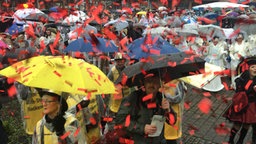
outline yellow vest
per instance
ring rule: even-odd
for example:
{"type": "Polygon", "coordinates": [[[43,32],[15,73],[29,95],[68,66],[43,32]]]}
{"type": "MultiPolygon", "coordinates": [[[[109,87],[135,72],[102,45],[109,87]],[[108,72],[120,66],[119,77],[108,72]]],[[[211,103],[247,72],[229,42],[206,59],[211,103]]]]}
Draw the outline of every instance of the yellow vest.
{"type": "MultiPolygon", "coordinates": [[[[183,107],[183,103],[184,105],[183,100],[181,103],[177,104],[172,104],[171,106],[173,109],[177,114],[177,120],[174,126],[172,126],[165,122],[164,129],[164,135],[165,139],[169,140],[173,140],[181,138],[182,134],[182,121],[183,107]]],[[[174,87],[169,87],[168,91],[171,95],[175,95],[176,88],[174,87]]],[[[167,85],[171,83],[173,84],[177,84],[175,85],[178,86],[179,82],[178,80],[174,80],[167,83],[167,85]]]]}
{"type": "MultiPolygon", "coordinates": [[[[43,129],[44,133],[44,144],[58,144],[58,137],[55,132],[51,132],[47,127],[43,125],[44,126],[40,125],[42,124],[42,119],[39,121],[38,122],[36,126],[36,136],[38,143],[39,144],[41,144],[41,132],[40,132],[42,127],[43,127],[44,131],[43,129]]],[[[70,124],[77,119],[73,118],[75,117],[70,116],[66,119],[65,127],[70,124]]]]}
{"type": "MultiPolygon", "coordinates": [[[[76,113],[75,116],[78,120],[79,121],[79,125],[81,128],[88,144],[92,144],[94,143],[101,138],[101,132],[100,125],[97,126],[99,127],[90,128],[92,129],[88,130],[90,132],[87,132],[86,127],[85,119],[84,118],[89,116],[83,116],[85,115],[81,112],[83,111],[80,111],[76,113]]],[[[92,94],[90,98],[90,102],[88,106],[89,110],[91,114],[96,113],[98,113],[98,106],[97,102],[96,95],[92,94]]],[[[84,96],[79,95],[75,95],[73,96],[69,96],[67,100],[66,100],[68,104],[69,108],[70,108],[78,104],[84,97],[84,96]]]]}
{"type": "Polygon", "coordinates": [[[24,127],[27,134],[32,135],[35,127],[37,123],[41,118],[42,120],[43,114],[43,107],[41,101],[41,99],[39,95],[35,89],[33,88],[31,88],[31,91],[33,96],[29,97],[25,100],[22,100],[21,104],[21,108],[23,111],[24,127]]]}
{"type": "MultiPolygon", "coordinates": [[[[130,88],[126,87],[123,87],[121,91],[119,92],[121,93],[116,94],[112,94],[110,97],[110,102],[109,106],[111,111],[117,113],[119,109],[123,96],[124,97],[129,95],[131,91],[130,92],[130,88]]],[[[113,76],[113,81],[116,81],[119,76],[119,73],[115,66],[111,69],[113,76]]]]}

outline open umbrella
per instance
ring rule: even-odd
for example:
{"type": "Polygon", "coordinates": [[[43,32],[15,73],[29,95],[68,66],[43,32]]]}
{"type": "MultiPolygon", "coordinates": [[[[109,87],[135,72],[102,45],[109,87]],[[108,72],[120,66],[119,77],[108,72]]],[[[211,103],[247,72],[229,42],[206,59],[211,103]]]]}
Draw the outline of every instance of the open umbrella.
{"type": "Polygon", "coordinates": [[[73,24],[79,22],[81,23],[84,22],[87,18],[88,20],[88,16],[82,11],[73,11],[75,12],[71,12],[73,13],[71,14],[64,19],[63,22],[65,24],[73,24]]]}
{"type": "Polygon", "coordinates": [[[24,25],[23,24],[13,23],[10,27],[6,29],[6,33],[11,34],[9,35],[17,34],[24,31],[24,25]]]}
{"type": "Polygon", "coordinates": [[[139,15],[146,15],[148,13],[145,11],[140,11],[135,14],[139,15]]]}
{"type": "Polygon", "coordinates": [[[228,2],[214,2],[212,3],[205,4],[194,6],[193,9],[206,8],[233,8],[246,7],[250,7],[247,5],[240,4],[228,2]]]}
{"type": "Polygon", "coordinates": [[[68,52],[71,51],[88,52],[95,52],[100,53],[98,52],[105,53],[112,52],[116,52],[118,51],[118,47],[116,46],[112,40],[108,40],[103,38],[95,37],[88,37],[88,36],[84,38],[80,38],[72,42],[68,45],[64,51],[68,52]]]}
{"type": "Polygon", "coordinates": [[[114,85],[108,78],[99,68],[80,59],[76,59],[68,56],[39,56],[33,57],[16,63],[0,71],[0,74],[7,77],[12,78],[17,81],[27,86],[48,89],[76,94],[86,95],[89,93],[97,94],[110,93],[115,93],[115,89],[114,85]]]}
{"type": "Polygon", "coordinates": [[[216,19],[219,15],[218,14],[213,12],[209,12],[209,13],[204,14],[204,18],[205,17],[209,19],[216,19]]]}
{"type": "Polygon", "coordinates": [[[179,53],[180,51],[168,42],[159,36],[152,36],[149,34],[145,35],[147,36],[137,39],[130,44],[128,46],[128,54],[131,58],[136,59],[147,58],[148,56],[155,55],[166,54],[175,53],[179,53]]]}
{"type": "MultiPolygon", "coordinates": [[[[203,74],[194,75],[180,78],[180,80],[184,81],[186,83],[196,87],[197,88],[201,89],[202,88],[206,85],[216,77],[218,76],[216,72],[220,72],[224,69],[220,67],[209,63],[205,63],[205,73],[203,74]]],[[[221,87],[221,85],[216,85],[216,87],[221,87]]]]}
{"type": "Polygon", "coordinates": [[[54,19],[50,17],[46,14],[42,13],[33,13],[31,14],[30,14],[24,18],[25,20],[30,21],[34,21],[46,23],[53,23],[56,21],[54,19]]]}
{"type": "Polygon", "coordinates": [[[187,54],[183,52],[180,53],[172,54],[161,55],[157,56],[151,56],[148,60],[147,62],[143,61],[138,62],[132,65],[128,66],[124,69],[115,83],[117,84],[120,83],[124,85],[126,85],[130,87],[133,86],[138,86],[142,84],[142,79],[149,74],[155,74],[159,75],[166,80],[171,80],[187,76],[193,73],[190,72],[195,72],[194,74],[202,69],[204,69],[204,65],[205,61],[202,59],[192,54],[187,54]]]}
{"type": "Polygon", "coordinates": [[[144,30],[143,35],[150,34],[153,36],[161,36],[161,35],[165,33],[163,32],[171,31],[171,29],[166,27],[158,26],[160,27],[152,28],[148,28],[144,30]]]}
{"type": "Polygon", "coordinates": [[[125,20],[120,19],[117,19],[110,21],[103,26],[105,27],[113,25],[113,27],[114,27],[116,31],[120,31],[128,27],[129,25],[129,23],[125,20]]]}
{"type": "Polygon", "coordinates": [[[14,18],[14,22],[21,24],[23,24],[26,22],[22,19],[25,19],[28,15],[33,14],[39,13],[43,13],[42,11],[36,8],[27,8],[23,9],[19,9],[16,11],[15,12],[12,17],[14,18]]]}
{"type": "Polygon", "coordinates": [[[198,31],[201,36],[205,36],[209,38],[210,39],[214,37],[215,36],[217,36],[221,38],[222,39],[227,39],[227,38],[222,28],[218,26],[210,24],[211,25],[199,25],[198,27],[198,31]]]}

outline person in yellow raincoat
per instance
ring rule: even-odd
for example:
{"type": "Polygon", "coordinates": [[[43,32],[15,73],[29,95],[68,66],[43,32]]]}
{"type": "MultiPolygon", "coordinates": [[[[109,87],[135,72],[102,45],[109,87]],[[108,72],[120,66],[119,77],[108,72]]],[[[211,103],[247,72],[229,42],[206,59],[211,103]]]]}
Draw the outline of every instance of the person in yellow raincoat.
{"type": "Polygon", "coordinates": [[[42,119],[43,115],[43,106],[41,102],[41,98],[39,94],[35,88],[27,87],[17,82],[16,81],[15,86],[17,90],[17,97],[21,105],[21,113],[23,120],[23,125],[26,133],[33,136],[34,128],[39,120],[42,119]]]}
{"type": "MultiPolygon", "coordinates": [[[[121,102],[123,97],[127,96],[131,93],[131,89],[127,87],[119,87],[118,90],[119,90],[118,94],[114,94],[110,95],[110,100],[106,102],[108,108],[107,111],[107,116],[113,117],[114,118],[119,109],[121,102]]],[[[115,82],[119,76],[121,72],[125,67],[126,60],[123,54],[119,52],[116,54],[114,58],[115,62],[115,66],[113,66],[107,76],[111,81],[115,82]]],[[[114,126],[114,122],[112,121],[113,122],[108,122],[104,133],[105,133],[109,130],[113,130],[114,126]]]]}
{"type": "Polygon", "coordinates": [[[167,144],[177,144],[177,140],[181,138],[182,134],[182,118],[184,106],[184,99],[183,99],[187,90],[187,89],[184,83],[178,80],[173,80],[163,85],[163,92],[170,103],[170,105],[177,115],[177,120],[175,124],[173,125],[171,125],[165,122],[164,129],[164,135],[167,144]]]}
{"type": "Polygon", "coordinates": [[[42,119],[37,122],[33,135],[32,140],[32,144],[76,144],[74,143],[81,144],[85,144],[87,143],[84,136],[80,130],[78,120],[71,113],[67,112],[68,106],[66,100],[62,97],[62,93],[60,92],[49,90],[40,90],[39,93],[41,97],[41,101],[43,106],[43,111],[44,115],[42,119]]]}
{"type": "Polygon", "coordinates": [[[78,95],[69,95],[67,99],[67,102],[70,110],[68,111],[73,111],[70,113],[74,113],[80,124],[80,126],[85,136],[86,140],[88,144],[93,144],[100,140],[102,135],[101,132],[100,122],[102,114],[103,114],[102,110],[103,104],[103,100],[101,96],[102,95],[98,95],[92,94],[89,101],[87,100],[86,99],[85,103],[81,103],[81,99],[82,101],[85,97],[86,96],[78,95]],[[83,105],[80,108],[79,103],[83,105]],[[74,105],[78,105],[78,107],[74,107],[74,105]],[[87,105],[86,101],[90,102],[87,105]]]}

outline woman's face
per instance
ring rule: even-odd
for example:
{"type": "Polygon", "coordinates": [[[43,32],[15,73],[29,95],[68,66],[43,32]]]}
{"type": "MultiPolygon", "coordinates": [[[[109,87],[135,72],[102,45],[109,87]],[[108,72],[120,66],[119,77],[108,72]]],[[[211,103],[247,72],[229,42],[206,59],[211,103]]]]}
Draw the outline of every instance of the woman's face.
{"type": "Polygon", "coordinates": [[[47,95],[43,95],[42,99],[43,111],[44,114],[49,116],[50,118],[54,118],[57,114],[59,110],[60,105],[56,97],[51,96],[47,95]]]}
{"type": "Polygon", "coordinates": [[[256,75],[256,64],[254,64],[249,67],[249,72],[251,77],[255,77],[256,75]]]}

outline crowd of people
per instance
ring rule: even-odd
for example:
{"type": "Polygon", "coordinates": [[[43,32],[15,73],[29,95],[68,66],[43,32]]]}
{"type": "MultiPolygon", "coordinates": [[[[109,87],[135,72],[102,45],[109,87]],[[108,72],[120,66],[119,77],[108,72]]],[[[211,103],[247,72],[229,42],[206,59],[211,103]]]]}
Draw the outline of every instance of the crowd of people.
{"type": "MultiPolygon", "coordinates": [[[[6,32],[0,33],[0,39],[3,43],[0,47],[2,69],[18,61],[38,55],[69,55],[99,66],[112,82],[116,82],[123,69],[134,60],[128,56],[127,46],[137,39],[149,34],[154,37],[161,37],[182,52],[190,51],[202,58],[207,62],[218,66],[224,69],[230,69],[231,84],[229,89],[234,89],[236,93],[244,92],[249,102],[245,110],[237,112],[233,103],[224,116],[234,123],[231,133],[229,143],[233,144],[236,133],[241,129],[240,136],[238,143],[243,143],[249,127],[253,126],[253,134],[252,141],[256,144],[256,137],[255,106],[256,89],[254,85],[256,58],[247,62],[246,59],[255,56],[255,42],[253,34],[247,35],[246,31],[233,29],[228,37],[224,28],[215,25],[221,23],[218,18],[214,19],[203,18],[191,10],[172,10],[162,6],[153,11],[147,10],[139,12],[135,12],[128,8],[121,10],[115,14],[107,13],[100,4],[91,8],[87,13],[77,10],[72,10],[73,17],[77,16],[77,20],[71,19],[67,20],[63,19],[64,23],[47,23],[40,21],[28,21],[24,19],[17,19],[23,21],[21,30],[7,28],[6,32]],[[108,53],[96,51],[87,52],[78,51],[68,52],[64,49],[81,37],[86,41],[87,37],[91,38],[90,42],[97,46],[99,42],[97,38],[104,38],[112,42],[117,46],[119,51],[108,53]],[[244,62],[248,65],[240,75],[237,74],[237,66],[244,62]],[[211,25],[207,31],[201,30],[202,25],[211,25]],[[103,61],[109,61],[102,65],[103,61]]],[[[180,80],[167,80],[155,74],[143,79],[141,87],[130,87],[117,85],[117,94],[99,95],[92,95],[89,100],[80,95],[36,88],[27,87],[17,82],[15,86],[17,90],[17,96],[22,106],[22,115],[33,115],[29,120],[24,118],[24,127],[27,133],[33,137],[32,144],[55,143],[69,144],[74,143],[103,143],[168,144],[177,144],[182,137],[182,127],[183,101],[186,94],[186,85],[180,80]],[[37,107],[30,111],[26,107],[37,107]]],[[[253,21],[253,17],[256,13],[236,9],[237,13],[244,16],[253,21]]],[[[222,17],[235,9],[230,8],[223,11],[222,17]]],[[[19,22],[14,19],[14,23],[19,22]]]]}

